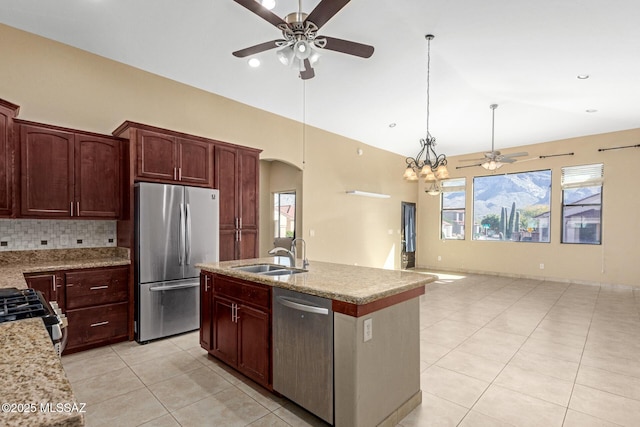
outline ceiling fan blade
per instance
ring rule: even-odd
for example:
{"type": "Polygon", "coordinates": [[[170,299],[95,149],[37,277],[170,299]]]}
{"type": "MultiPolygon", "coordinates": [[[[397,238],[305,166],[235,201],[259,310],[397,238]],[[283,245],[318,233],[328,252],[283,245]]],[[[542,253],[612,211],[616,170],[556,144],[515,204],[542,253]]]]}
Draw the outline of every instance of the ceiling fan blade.
{"type": "Polygon", "coordinates": [[[326,45],[323,47],[326,49],[335,51],[360,57],[365,58],[371,57],[374,51],[374,47],[372,46],[346,40],[323,36],[322,38],[326,40],[326,45]]]}
{"type": "Polygon", "coordinates": [[[526,152],[518,152],[516,153],[512,153],[501,155],[504,157],[502,158],[517,157],[528,156],[528,153],[526,152]]]}
{"type": "Polygon", "coordinates": [[[508,164],[514,163],[518,160],[516,159],[507,157],[503,157],[496,161],[503,163],[510,163],[508,164]]]}
{"type": "MultiPolygon", "coordinates": [[[[315,24],[319,29],[327,22],[351,0],[322,0],[308,16],[305,21],[305,22],[309,21],[315,24]]],[[[251,0],[244,0],[247,1],[253,1],[251,0]]]]}
{"type": "Polygon", "coordinates": [[[254,0],[233,0],[237,3],[241,5],[254,13],[269,22],[276,27],[281,24],[286,25],[286,22],[278,16],[273,13],[254,0]]]}
{"type": "Polygon", "coordinates": [[[277,41],[278,42],[282,40],[274,40],[272,41],[266,42],[253,46],[233,52],[232,54],[239,58],[243,58],[249,56],[271,49],[278,47],[277,41]]]}
{"type": "Polygon", "coordinates": [[[300,78],[304,80],[307,80],[312,78],[316,75],[315,74],[314,70],[311,65],[309,59],[305,59],[304,62],[305,69],[304,71],[300,71],[300,78]]]}

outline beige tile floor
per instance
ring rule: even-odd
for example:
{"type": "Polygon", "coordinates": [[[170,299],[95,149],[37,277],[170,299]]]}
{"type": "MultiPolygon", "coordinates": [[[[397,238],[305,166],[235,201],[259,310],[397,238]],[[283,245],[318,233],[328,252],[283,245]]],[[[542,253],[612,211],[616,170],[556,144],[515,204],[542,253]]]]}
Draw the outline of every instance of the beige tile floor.
{"type": "MultiPolygon", "coordinates": [[[[401,421],[399,426],[542,426],[588,427],[593,426],[640,426],[640,290],[635,290],[479,275],[440,274],[438,281],[430,285],[421,300],[421,372],[422,404],[401,421]]],[[[87,403],[86,421],[88,426],[322,426],[326,425],[285,399],[277,398],[206,355],[199,347],[197,332],[142,345],[132,341],[63,357],[63,364],[79,401],[87,403]]]]}

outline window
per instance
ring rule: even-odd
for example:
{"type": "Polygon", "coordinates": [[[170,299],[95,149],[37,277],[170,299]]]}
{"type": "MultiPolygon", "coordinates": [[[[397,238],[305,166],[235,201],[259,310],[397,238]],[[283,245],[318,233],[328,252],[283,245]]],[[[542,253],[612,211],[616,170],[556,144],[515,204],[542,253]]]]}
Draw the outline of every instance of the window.
{"type": "Polygon", "coordinates": [[[550,212],[551,170],[542,170],[530,172],[475,177],[473,183],[473,213],[474,217],[473,230],[473,240],[530,242],[550,242],[550,212]]]}
{"type": "Polygon", "coordinates": [[[593,244],[601,244],[602,200],[603,164],[593,164],[591,165],[575,166],[562,168],[562,243],[593,244]]]}
{"type": "Polygon", "coordinates": [[[274,193],[274,221],[275,225],[274,236],[276,238],[295,238],[295,222],[296,200],[296,194],[295,191],[274,193]]]}
{"type": "Polygon", "coordinates": [[[463,240],[465,236],[465,178],[458,178],[442,181],[441,208],[441,225],[442,239],[448,239],[463,240]]]}

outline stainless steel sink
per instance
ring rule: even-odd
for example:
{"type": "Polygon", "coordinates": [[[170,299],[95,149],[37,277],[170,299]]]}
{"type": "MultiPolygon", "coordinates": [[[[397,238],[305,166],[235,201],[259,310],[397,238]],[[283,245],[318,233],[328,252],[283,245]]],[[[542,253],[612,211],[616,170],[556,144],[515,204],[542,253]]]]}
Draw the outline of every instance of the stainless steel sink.
{"type": "Polygon", "coordinates": [[[266,276],[278,276],[296,274],[303,273],[307,271],[308,270],[297,269],[291,268],[287,268],[279,270],[274,270],[261,273],[259,274],[266,276]]]}
{"type": "Polygon", "coordinates": [[[231,267],[234,269],[246,272],[259,274],[276,270],[281,270],[286,267],[278,265],[266,264],[256,264],[258,265],[239,266],[231,267]]]}
{"type": "Polygon", "coordinates": [[[261,275],[274,276],[297,274],[302,273],[308,270],[299,269],[280,265],[268,264],[254,264],[256,265],[238,266],[232,267],[233,269],[243,271],[249,273],[253,273],[261,275]]]}

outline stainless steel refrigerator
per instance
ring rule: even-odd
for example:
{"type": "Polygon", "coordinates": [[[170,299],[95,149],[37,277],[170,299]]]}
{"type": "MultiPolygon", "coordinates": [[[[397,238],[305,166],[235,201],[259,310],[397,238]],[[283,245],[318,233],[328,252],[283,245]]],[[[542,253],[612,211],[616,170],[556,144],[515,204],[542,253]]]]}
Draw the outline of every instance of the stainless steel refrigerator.
{"type": "Polygon", "coordinates": [[[135,269],[136,283],[136,312],[135,333],[138,343],[194,330],[199,328],[199,303],[200,295],[199,270],[193,266],[197,263],[219,261],[219,191],[212,189],[153,183],[137,183],[135,187],[136,215],[135,221],[136,239],[135,269]]]}

